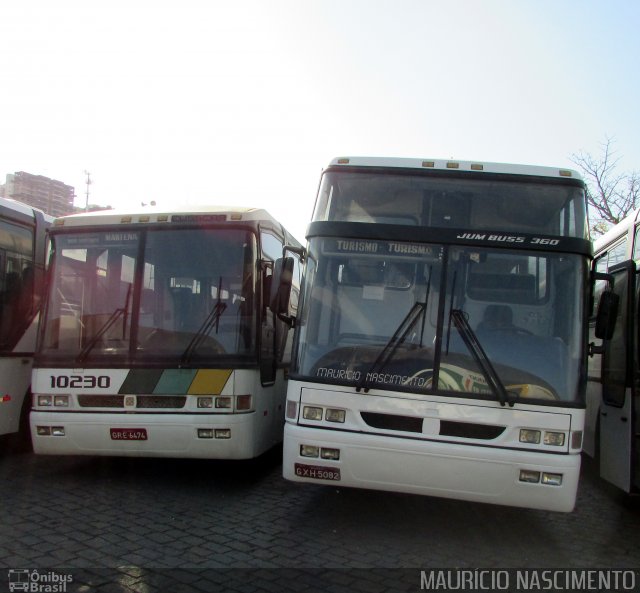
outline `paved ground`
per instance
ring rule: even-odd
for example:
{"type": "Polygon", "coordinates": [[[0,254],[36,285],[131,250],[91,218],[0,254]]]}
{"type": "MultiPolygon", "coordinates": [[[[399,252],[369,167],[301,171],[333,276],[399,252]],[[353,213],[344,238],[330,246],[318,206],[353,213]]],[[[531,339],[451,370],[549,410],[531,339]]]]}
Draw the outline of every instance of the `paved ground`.
{"type": "Polygon", "coordinates": [[[571,515],[468,503],[435,498],[290,483],[282,479],[279,449],[254,462],[243,462],[65,457],[41,457],[30,454],[0,453],[0,593],[8,589],[9,569],[17,580],[17,570],[38,570],[41,585],[48,579],[71,578],[71,582],[54,581],[58,591],[354,591],[420,591],[432,569],[462,569],[464,576],[483,568],[629,569],[634,572],[636,589],[640,591],[640,504],[628,501],[594,476],[591,466],[585,465],[576,509],[571,515]]]}

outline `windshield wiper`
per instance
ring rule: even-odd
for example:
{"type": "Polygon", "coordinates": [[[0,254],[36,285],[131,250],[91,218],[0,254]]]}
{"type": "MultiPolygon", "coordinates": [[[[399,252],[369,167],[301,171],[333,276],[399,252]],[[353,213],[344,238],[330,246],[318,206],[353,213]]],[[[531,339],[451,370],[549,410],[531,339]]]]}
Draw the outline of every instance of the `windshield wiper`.
{"type": "Polygon", "coordinates": [[[218,297],[216,303],[203,322],[187,346],[181,358],[181,364],[185,364],[189,362],[191,358],[197,349],[209,334],[215,325],[217,334],[219,329],[219,321],[227,306],[221,299],[222,283],[222,278],[220,278],[218,286],[218,297]]]}
{"type": "Polygon", "coordinates": [[[502,406],[508,405],[513,408],[514,403],[510,398],[508,393],[504,385],[472,329],[463,311],[459,309],[451,309],[450,314],[450,319],[460,334],[467,347],[471,352],[476,362],[480,367],[487,382],[502,406]]]}
{"type": "Polygon", "coordinates": [[[88,355],[98,342],[115,323],[121,315],[123,317],[122,340],[125,340],[126,336],[126,324],[128,313],[132,285],[129,284],[126,295],[124,307],[118,308],[114,310],[105,322],[89,341],[84,346],[76,358],[76,362],[84,362],[88,355]]]}
{"type": "MultiPolygon", "coordinates": [[[[425,315],[428,299],[428,293],[425,302],[415,302],[394,333],[387,342],[373,363],[367,371],[362,374],[361,378],[356,385],[356,391],[360,391],[364,388],[365,393],[369,390],[367,376],[376,369],[380,370],[385,367],[394,354],[400,344],[404,342],[409,332],[421,315],[425,315]]],[[[422,346],[422,334],[419,342],[422,346]]],[[[423,326],[422,331],[425,331],[423,326]]]]}

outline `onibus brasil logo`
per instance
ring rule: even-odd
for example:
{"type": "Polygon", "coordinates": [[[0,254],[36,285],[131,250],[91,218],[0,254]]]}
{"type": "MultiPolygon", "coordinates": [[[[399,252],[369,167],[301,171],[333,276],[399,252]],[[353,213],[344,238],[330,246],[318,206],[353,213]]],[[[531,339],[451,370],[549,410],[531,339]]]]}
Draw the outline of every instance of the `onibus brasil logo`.
{"type": "Polygon", "coordinates": [[[68,574],[62,574],[52,571],[43,571],[24,569],[11,569],[8,571],[9,593],[17,592],[44,593],[66,593],[67,589],[67,585],[73,581],[73,577],[68,574]]]}

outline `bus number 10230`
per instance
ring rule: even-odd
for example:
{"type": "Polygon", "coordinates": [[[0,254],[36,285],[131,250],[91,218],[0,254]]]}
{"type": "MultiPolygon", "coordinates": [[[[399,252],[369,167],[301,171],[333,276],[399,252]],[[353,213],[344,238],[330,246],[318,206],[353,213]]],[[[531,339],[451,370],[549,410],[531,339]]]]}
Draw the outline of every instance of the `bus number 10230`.
{"type": "Polygon", "coordinates": [[[87,375],[83,376],[77,375],[50,375],[50,384],[51,388],[72,389],[109,388],[111,384],[111,377],[104,375],[97,376],[91,375],[87,375]]]}

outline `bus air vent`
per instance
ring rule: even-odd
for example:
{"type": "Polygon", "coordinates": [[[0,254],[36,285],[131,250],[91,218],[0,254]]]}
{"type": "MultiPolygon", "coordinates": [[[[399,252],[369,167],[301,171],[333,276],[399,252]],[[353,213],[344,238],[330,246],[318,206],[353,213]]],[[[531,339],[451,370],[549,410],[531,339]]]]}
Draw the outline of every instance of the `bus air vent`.
{"type": "Polygon", "coordinates": [[[412,417],[396,415],[367,412],[361,412],[361,416],[368,425],[375,428],[390,430],[422,433],[423,418],[418,417],[412,417]]]}
{"type": "Polygon", "coordinates": [[[137,408],[184,408],[186,401],[186,396],[165,396],[143,395],[137,396],[137,408]]]}
{"type": "Polygon", "coordinates": [[[480,424],[465,422],[459,422],[442,420],[440,423],[440,430],[439,434],[443,436],[458,437],[475,439],[490,440],[494,439],[501,435],[505,430],[506,426],[480,424]]]}
{"type": "Polygon", "coordinates": [[[80,407],[103,408],[124,408],[124,396],[116,395],[104,396],[106,395],[78,395],[78,402],[80,407]]]}

